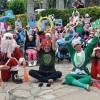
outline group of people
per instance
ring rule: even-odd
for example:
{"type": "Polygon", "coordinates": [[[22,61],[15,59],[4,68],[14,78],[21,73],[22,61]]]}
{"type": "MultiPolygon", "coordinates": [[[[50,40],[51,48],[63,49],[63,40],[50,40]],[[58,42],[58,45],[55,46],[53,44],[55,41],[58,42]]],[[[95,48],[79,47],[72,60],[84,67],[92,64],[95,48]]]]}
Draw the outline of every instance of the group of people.
{"type": "Polygon", "coordinates": [[[71,73],[65,75],[65,77],[62,83],[63,85],[67,84],[76,86],[81,87],[87,90],[89,90],[89,88],[91,84],[99,88],[100,88],[100,82],[99,84],[100,77],[97,76],[100,75],[100,47],[98,46],[99,42],[100,30],[99,28],[95,29],[94,29],[90,26],[91,18],[88,13],[84,16],[80,16],[79,12],[75,10],[76,11],[73,11],[72,15],[69,19],[69,23],[64,27],[57,26],[52,28],[50,31],[46,32],[42,31],[38,31],[38,29],[36,26],[32,27],[27,26],[26,28],[22,28],[22,24],[20,18],[18,17],[15,23],[15,26],[16,30],[8,29],[7,32],[1,34],[0,41],[0,84],[4,81],[9,81],[7,80],[12,79],[13,82],[17,83],[21,83],[24,81],[18,77],[18,68],[20,65],[24,67],[23,68],[27,66],[27,62],[28,62],[28,66],[33,66],[37,65],[38,62],[39,66],[39,70],[33,70],[33,69],[29,71],[29,75],[39,81],[39,87],[43,86],[43,83],[47,83],[48,88],[55,81],[62,76],[62,72],[60,71],[56,71],[55,67],[56,55],[57,53],[61,53],[62,52],[58,50],[58,45],[60,42],[62,46],[64,43],[64,45],[70,57],[73,68],[71,73]],[[87,66],[90,61],[91,61],[91,70],[89,71],[87,67],[87,66]],[[58,42],[60,39],[59,43],[58,42]]]}

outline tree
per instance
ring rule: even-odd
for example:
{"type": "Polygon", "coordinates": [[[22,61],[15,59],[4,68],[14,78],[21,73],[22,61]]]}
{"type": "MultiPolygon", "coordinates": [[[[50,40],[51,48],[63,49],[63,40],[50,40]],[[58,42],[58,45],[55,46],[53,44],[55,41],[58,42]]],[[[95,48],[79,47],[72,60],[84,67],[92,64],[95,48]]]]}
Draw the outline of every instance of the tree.
{"type": "Polygon", "coordinates": [[[7,4],[7,0],[0,0],[0,12],[4,11],[6,8],[7,4]]]}
{"type": "Polygon", "coordinates": [[[45,9],[47,6],[47,0],[43,0],[43,8],[45,9]]]}
{"type": "Polygon", "coordinates": [[[14,14],[21,14],[25,13],[25,8],[26,10],[25,5],[25,0],[10,0],[7,5],[8,5],[7,8],[13,10],[14,14]]]}
{"type": "Polygon", "coordinates": [[[59,9],[64,9],[64,0],[56,0],[56,8],[59,9]]]}
{"type": "Polygon", "coordinates": [[[33,0],[27,0],[27,15],[29,19],[30,16],[34,16],[34,4],[33,0]]]}

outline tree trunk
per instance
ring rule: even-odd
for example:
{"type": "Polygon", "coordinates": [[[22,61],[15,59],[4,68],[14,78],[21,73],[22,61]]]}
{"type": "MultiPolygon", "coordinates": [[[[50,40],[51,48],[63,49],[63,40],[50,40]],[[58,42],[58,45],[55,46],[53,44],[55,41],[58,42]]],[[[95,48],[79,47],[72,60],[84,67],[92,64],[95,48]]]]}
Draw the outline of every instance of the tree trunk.
{"type": "Polygon", "coordinates": [[[47,5],[47,0],[43,0],[43,9],[46,9],[47,5]]]}
{"type": "Polygon", "coordinates": [[[28,19],[30,16],[34,16],[34,5],[33,0],[27,0],[27,15],[28,19]]]}
{"type": "Polygon", "coordinates": [[[56,0],[56,8],[59,9],[64,9],[64,0],[56,0]]]}

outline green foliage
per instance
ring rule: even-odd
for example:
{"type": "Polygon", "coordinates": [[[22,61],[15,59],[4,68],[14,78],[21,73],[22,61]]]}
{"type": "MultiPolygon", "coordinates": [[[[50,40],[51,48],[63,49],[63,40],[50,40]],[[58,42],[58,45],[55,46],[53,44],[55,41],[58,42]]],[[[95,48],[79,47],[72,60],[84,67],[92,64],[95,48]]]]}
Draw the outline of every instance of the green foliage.
{"type": "MultiPolygon", "coordinates": [[[[47,16],[51,14],[54,14],[55,16],[55,18],[61,18],[63,20],[63,24],[66,25],[66,24],[69,20],[69,18],[71,15],[73,11],[73,9],[66,9],[62,10],[54,9],[48,9],[46,10],[42,12],[41,12],[40,16],[47,16]]],[[[87,13],[92,17],[92,21],[96,20],[96,19],[100,18],[100,7],[90,7],[86,8],[82,8],[77,10],[81,13],[79,14],[83,16],[87,13]]]]}
{"type": "Polygon", "coordinates": [[[12,0],[8,2],[7,7],[9,9],[13,10],[14,14],[23,14],[25,12],[26,6],[26,0],[12,0]]]}
{"type": "MultiPolygon", "coordinates": [[[[54,9],[48,9],[44,11],[39,14],[36,15],[36,19],[39,20],[41,16],[43,16],[41,17],[47,16],[51,14],[54,14],[55,16],[55,18],[60,19],[60,17],[63,21],[63,25],[65,25],[69,22],[69,18],[71,15],[73,11],[73,9],[66,9],[62,10],[54,9]]],[[[87,13],[92,17],[92,21],[93,21],[100,18],[100,7],[88,7],[90,8],[85,8],[79,9],[77,10],[81,13],[79,14],[83,16],[87,13]]],[[[27,19],[25,14],[21,14],[16,16],[20,16],[22,22],[24,27],[27,25],[27,19]]],[[[6,21],[8,22],[6,23],[14,25],[14,23],[15,19],[11,19],[6,21]]]]}
{"type": "MultiPolygon", "coordinates": [[[[16,15],[17,18],[19,16],[22,22],[23,27],[26,27],[27,23],[27,19],[25,14],[19,14],[21,15],[16,15]]],[[[7,25],[12,25],[14,29],[15,20],[17,19],[13,18],[15,19],[9,19],[5,22],[7,22],[7,25]]]]}
{"type": "Polygon", "coordinates": [[[7,0],[0,0],[0,13],[1,15],[3,11],[6,10],[7,4],[7,0]]]}

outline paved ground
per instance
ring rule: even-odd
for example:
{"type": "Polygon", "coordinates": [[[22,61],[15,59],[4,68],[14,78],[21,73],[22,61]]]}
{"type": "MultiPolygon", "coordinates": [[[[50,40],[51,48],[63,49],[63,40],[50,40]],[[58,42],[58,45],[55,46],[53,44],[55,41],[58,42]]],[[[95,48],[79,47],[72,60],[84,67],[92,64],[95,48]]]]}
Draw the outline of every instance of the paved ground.
{"type": "MultiPolygon", "coordinates": [[[[36,81],[30,77],[29,76],[29,81],[27,82],[22,83],[24,84],[17,85],[11,82],[9,82],[5,83],[5,86],[1,88],[0,86],[0,100],[84,100],[82,99],[87,100],[99,100],[100,96],[100,90],[96,88],[92,87],[91,86],[91,90],[92,91],[88,92],[86,90],[76,87],[65,85],[61,85],[62,81],[64,77],[64,74],[68,73],[68,71],[69,73],[72,67],[72,65],[67,63],[63,63],[65,64],[57,64],[56,66],[57,70],[62,71],[63,73],[63,77],[56,82],[50,87],[46,87],[45,85],[41,88],[38,87],[38,83],[36,83],[36,81]]],[[[23,76],[23,72],[21,67],[19,74],[22,78],[23,76]]],[[[38,69],[38,65],[37,67],[33,67],[29,68],[30,67],[26,68],[29,70],[30,69],[38,69]]]]}

